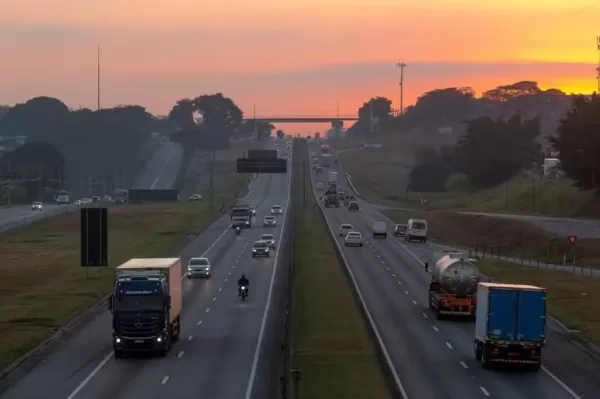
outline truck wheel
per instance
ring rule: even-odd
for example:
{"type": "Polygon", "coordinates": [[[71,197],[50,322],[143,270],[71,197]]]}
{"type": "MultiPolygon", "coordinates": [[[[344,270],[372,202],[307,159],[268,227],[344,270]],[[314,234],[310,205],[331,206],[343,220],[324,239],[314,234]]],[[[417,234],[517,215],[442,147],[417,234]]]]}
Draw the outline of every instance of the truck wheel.
{"type": "Polygon", "coordinates": [[[124,352],[121,350],[114,350],[114,356],[117,360],[118,359],[126,357],[124,356],[124,352]]]}
{"type": "Polygon", "coordinates": [[[485,369],[491,369],[491,365],[488,361],[487,356],[482,347],[482,351],[480,359],[480,363],[482,368],[485,369]]]}
{"type": "Polygon", "coordinates": [[[443,320],[443,315],[438,307],[436,310],[435,308],[436,314],[436,319],[439,320],[443,320]]]}
{"type": "Polygon", "coordinates": [[[180,318],[178,318],[176,323],[177,324],[173,326],[172,341],[175,342],[179,340],[180,336],[180,318]]]}
{"type": "Polygon", "coordinates": [[[482,354],[481,347],[476,341],[474,344],[474,356],[476,361],[480,362],[481,360],[482,354]]]}

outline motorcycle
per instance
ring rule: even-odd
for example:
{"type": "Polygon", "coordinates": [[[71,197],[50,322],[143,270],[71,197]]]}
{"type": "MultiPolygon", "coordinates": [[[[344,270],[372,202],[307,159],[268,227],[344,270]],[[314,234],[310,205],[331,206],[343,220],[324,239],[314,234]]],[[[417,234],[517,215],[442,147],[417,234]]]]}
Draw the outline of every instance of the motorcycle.
{"type": "Polygon", "coordinates": [[[241,232],[241,229],[238,225],[238,227],[236,227],[236,233],[238,236],[241,232]]]}
{"type": "Polygon", "coordinates": [[[247,297],[248,293],[247,292],[247,287],[245,286],[241,286],[240,289],[240,294],[243,301],[245,301],[247,297]]]}

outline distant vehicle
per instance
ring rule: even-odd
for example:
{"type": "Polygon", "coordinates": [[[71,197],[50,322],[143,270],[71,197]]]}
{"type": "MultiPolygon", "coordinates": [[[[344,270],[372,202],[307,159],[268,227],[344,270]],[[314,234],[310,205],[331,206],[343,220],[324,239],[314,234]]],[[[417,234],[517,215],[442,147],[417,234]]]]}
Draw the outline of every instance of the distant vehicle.
{"type": "Polygon", "coordinates": [[[330,146],[326,144],[322,144],[321,147],[321,153],[323,154],[330,153],[330,146]]]}
{"type": "Polygon", "coordinates": [[[113,342],[113,350],[116,358],[121,358],[128,352],[152,352],[157,353],[161,356],[166,356],[174,342],[179,339],[181,328],[180,319],[182,307],[182,270],[180,258],[147,258],[145,259],[131,259],[116,268],[114,290],[109,299],[109,308],[112,312],[113,342]]]}
{"type": "Polygon", "coordinates": [[[204,257],[198,258],[190,258],[187,269],[187,278],[200,277],[211,277],[211,268],[210,261],[204,257]]]}
{"type": "Polygon", "coordinates": [[[436,313],[436,317],[440,319],[445,316],[464,317],[475,317],[475,295],[477,291],[477,286],[480,281],[482,276],[475,264],[465,257],[463,253],[455,252],[443,252],[434,254],[432,276],[428,289],[429,307],[436,313]]]}
{"type": "Polygon", "coordinates": [[[427,240],[427,221],[420,219],[410,219],[407,224],[406,232],[405,237],[405,241],[409,242],[415,240],[425,243],[427,240]]]}
{"type": "Polygon", "coordinates": [[[329,185],[336,184],[337,186],[338,173],[333,171],[330,171],[328,174],[328,181],[329,185]]]}
{"type": "Polygon", "coordinates": [[[264,241],[257,241],[253,243],[252,253],[252,257],[254,258],[260,256],[270,257],[270,248],[269,243],[268,243],[264,241]]]}
{"type": "Polygon", "coordinates": [[[363,238],[362,236],[359,232],[351,231],[346,234],[345,241],[344,243],[346,247],[351,246],[357,246],[362,247],[363,245],[363,238]]]}
{"type": "Polygon", "coordinates": [[[233,207],[230,211],[231,226],[234,227],[250,228],[252,224],[252,214],[251,209],[248,205],[242,204],[238,204],[233,207]]]}
{"type": "Polygon", "coordinates": [[[332,159],[331,154],[325,153],[321,155],[321,160],[320,165],[323,167],[330,167],[332,162],[332,159]]]}
{"type": "Polygon", "coordinates": [[[375,221],[373,224],[373,232],[372,234],[373,238],[381,236],[381,237],[386,238],[387,238],[387,226],[385,222],[383,221],[375,221]]]}
{"type": "Polygon", "coordinates": [[[54,198],[56,203],[59,204],[70,204],[70,200],[68,192],[64,190],[60,190],[55,192],[55,194],[54,198]]]}
{"type": "Polygon", "coordinates": [[[42,202],[33,202],[32,205],[32,211],[38,210],[41,211],[43,210],[43,206],[42,202]]]}
{"type": "Polygon", "coordinates": [[[326,195],[325,198],[324,204],[326,208],[329,207],[339,207],[339,201],[338,197],[336,193],[330,193],[326,195]]]}
{"type": "Polygon", "coordinates": [[[201,201],[203,200],[203,196],[200,194],[192,194],[192,195],[188,197],[188,201],[201,201]]]}
{"type": "Polygon", "coordinates": [[[127,189],[116,189],[114,192],[113,197],[114,201],[113,202],[117,204],[123,204],[127,202],[129,193],[127,189]]]}
{"type": "Polygon", "coordinates": [[[252,216],[256,216],[256,211],[255,207],[251,206],[250,207],[250,211],[252,216]]]}
{"type": "Polygon", "coordinates": [[[276,220],[275,216],[265,216],[263,222],[263,227],[275,227],[277,223],[276,220]]]}
{"type": "Polygon", "coordinates": [[[111,196],[107,195],[105,195],[102,199],[103,202],[105,202],[109,203],[113,201],[111,196]]]}
{"type": "Polygon", "coordinates": [[[100,201],[100,197],[98,196],[92,196],[91,198],[92,202],[96,202],[100,201]]]}
{"type": "Polygon", "coordinates": [[[542,366],[542,352],[546,337],[547,303],[547,294],[545,288],[527,285],[487,283],[479,283],[477,293],[476,318],[474,344],[475,359],[480,362],[482,367],[488,369],[498,364],[511,364],[537,372],[542,366]]]}
{"type": "Polygon", "coordinates": [[[394,229],[393,235],[402,237],[405,236],[407,225],[405,224],[396,224],[395,228],[394,229]]]}
{"type": "Polygon", "coordinates": [[[350,224],[345,223],[340,226],[339,232],[339,236],[342,237],[346,237],[346,236],[349,232],[354,230],[353,226],[350,224]]]}
{"type": "Polygon", "coordinates": [[[318,183],[316,184],[316,188],[318,191],[322,191],[323,189],[323,185],[322,183],[318,183]]]}
{"type": "Polygon", "coordinates": [[[278,205],[273,205],[271,209],[271,215],[282,215],[283,213],[283,211],[282,206],[278,205]]]}
{"type": "Polygon", "coordinates": [[[358,202],[354,201],[352,201],[349,203],[348,210],[351,211],[359,211],[359,206],[358,202]]]}
{"type": "Polygon", "coordinates": [[[275,238],[273,234],[262,234],[260,237],[260,241],[263,241],[268,243],[270,248],[272,249],[276,249],[275,238]]]}

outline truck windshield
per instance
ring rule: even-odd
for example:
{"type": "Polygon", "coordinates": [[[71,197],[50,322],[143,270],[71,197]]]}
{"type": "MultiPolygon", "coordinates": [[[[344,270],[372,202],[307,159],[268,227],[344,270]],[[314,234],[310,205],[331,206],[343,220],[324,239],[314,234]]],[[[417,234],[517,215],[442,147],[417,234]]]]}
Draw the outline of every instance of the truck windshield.
{"type": "Polygon", "coordinates": [[[246,208],[244,209],[233,209],[231,212],[231,216],[234,217],[245,217],[250,216],[250,209],[246,208]]]}
{"type": "Polygon", "coordinates": [[[120,310],[159,310],[163,308],[164,302],[164,291],[161,282],[157,281],[134,281],[126,280],[117,282],[115,291],[116,295],[115,307],[120,310]]]}

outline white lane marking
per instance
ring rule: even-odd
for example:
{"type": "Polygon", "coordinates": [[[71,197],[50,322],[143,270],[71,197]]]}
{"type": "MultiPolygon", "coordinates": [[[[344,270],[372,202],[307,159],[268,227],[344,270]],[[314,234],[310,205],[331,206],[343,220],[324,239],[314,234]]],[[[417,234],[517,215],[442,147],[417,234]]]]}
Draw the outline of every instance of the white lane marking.
{"type": "Polygon", "coordinates": [[[234,269],[237,267],[234,265],[231,267],[234,269]]]}
{"type": "Polygon", "coordinates": [[[66,399],[73,399],[89,382],[100,370],[114,355],[112,351],[105,356],[105,357],[92,371],[75,389],[66,399]]]}
{"type": "Polygon", "coordinates": [[[468,368],[467,364],[463,361],[460,361],[461,366],[466,369],[468,369],[468,368]]]}
{"type": "Polygon", "coordinates": [[[204,321],[200,320],[195,324],[198,326],[200,326],[203,322],[204,321]]]}
{"type": "Polygon", "coordinates": [[[490,395],[486,388],[482,386],[480,388],[481,392],[482,391],[484,395],[489,396],[490,396],[490,395]]]}
{"type": "Polygon", "coordinates": [[[180,351],[177,356],[177,358],[181,358],[183,356],[184,352],[185,351],[180,351]]]}
{"type": "Polygon", "coordinates": [[[437,332],[439,332],[439,330],[436,326],[432,326],[433,330],[437,332]]]}
{"type": "Polygon", "coordinates": [[[425,313],[422,313],[423,317],[427,319],[428,317],[429,316],[425,313]]]}
{"type": "Polygon", "coordinates": [[[406,289],[404,292],[405,292],[405,295],[409,295],[409,293],[406,289]]]}
{"type": "MultiPolygon", "coordinates": [[[[268,315],[271,304],[272,293],[276,275],[278,263],[279,251],[280,247],[278,246],[276,251],[271,279],[269,286],[267,298],[260,329],[256,348],[253,361],[248,383],[245,395],[245,399],[251,399],[253,386],[255,378],[257,366],[264,337],[264,333],[268,315]]],[[[280,235],[280,240],[285,231],[286,216],[288,212],[290,201],[292,182],[292,175],[290,172],[289,177],[287,199],[280,235]]],[[[290,157],[290,164],[292,164],[292,157],[290,157]]]]}
{"type": "Polygon", "coordinates": [[[188,341],[191,341],[193,338],[193,336],[191,335],[189,336],[188,337],[188,341]]]}
{"type": "Polygon", "coordinates": [[[169,376],[166,376],[162,379],[161,384],[163,385],[167,383],[169,379],[169,376]]]}
{"type": "Polygon", "coordinates": [[[581,399],[583,398],[576,393],[567,385],[548,369],[542,365],[541,369],[560,386],[574,399],[581,399]]]}
{"type": "Polygon", "coordinates": [[[170,155],[159,172],[156,178],[153,182],[150,188],[150,189],[154,189],[156,185],[163,173],[166,168],[170,162],[175,152],[175,150],[174,152],[175,147],[171,145],[170,155]]]}
{"type": "Polygon", "coordinates": [[[233,272],[228,272],[228,275],[231,275],[232,273],[233,272]]]}
{"type": "Polygon", "coordinates": [[[225,277],[224,282],[227,282],[229,280],[226,278],[225,277]]]}
{"type": "Polygon", "coordinates": [[[417,302],[414,300],[412,300],[412,303],[415,305],[417,305],[417,302]]]}
{"type": "MultiPolygon", "coordinates": [[[[357,279],[355,277],[349,264],[342,248],[337,240],[334,242],[342,256],[343,261],[359,299],[371,326],[375,334],[378,343],[382,351],[391,373],[397,388],[400,392],[401,397],[404,399],[408,399],[408,395],[403,385],[392,361],[391,357],[374,320],[367,306],[363,295],[358,285],[357,279]]],[[[329,220],[325,214],[326,223],[328,228],[329,228],[330,234],[335,235],[334,231],[329,220]]],[[[313,177],[312,173],[308,175],[311,177],[311,186],[313,186],[313,177]]],[[[318,198],[318,194],[313,190],[313,194],[315,195],[315,199],[318,198]]],[[[321,208],[323,208],[323,204],[320,204],[321,208]]]]}
{"type": "Polygon", "coordinates": [[[448,342],[446,340],[445,344],[448,348],[449,349],[453,350],[451,349],[453,349],[452,345],[448,342]]]}
{"type": "Polygon", "coordinates": [[[393,273],[392,272],[392,277],[394,278],[397,276],[393,273]]]}
{"type": "Polygon", "coordinates": [[[210,312],[210,308],[208,308],[204,311],[207,313],[210,312]]]}
{"type": "Polygon", "coordinates": [[[399,280],[397,280],[397,283],[400,285],[402,285],[402,282],[399,280]]]}
{"type": "Polygon", "coordinates": [[[213,302],[217,300],[216,299],[218,298],[214,297],[212,299],[213,302]]]}
{"type": "Polygon", "coordinates": [[[222,291],[222,287],[219,287],[218,290],[220,293],[222,291]]]}
{"type": "Polygon", "coordinates": [[[390,271],[390,268],[388,267],[385,268],[387,269],[385,270],[390,271]]]}

